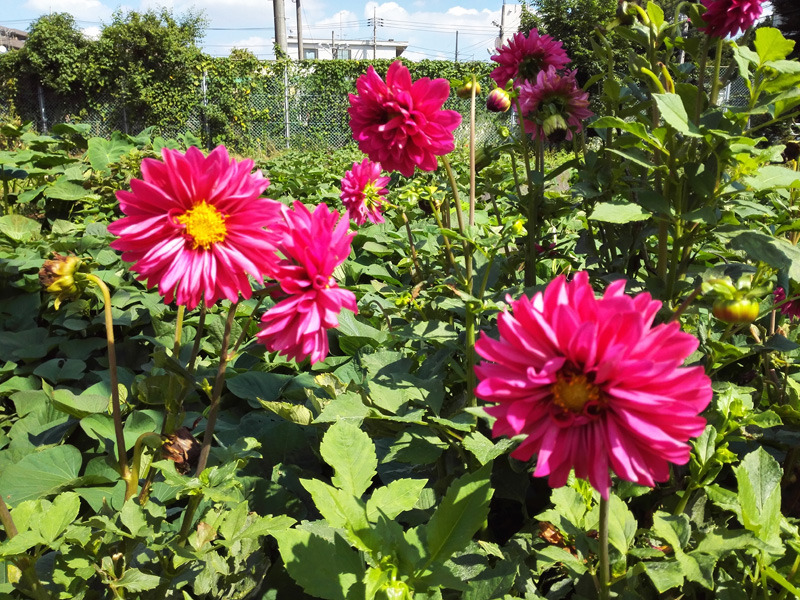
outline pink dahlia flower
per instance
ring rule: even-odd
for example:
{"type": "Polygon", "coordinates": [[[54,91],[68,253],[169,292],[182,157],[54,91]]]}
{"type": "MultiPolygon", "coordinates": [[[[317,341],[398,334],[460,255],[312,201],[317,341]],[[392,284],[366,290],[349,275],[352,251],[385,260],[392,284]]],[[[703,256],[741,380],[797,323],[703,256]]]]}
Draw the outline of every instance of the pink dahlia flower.
{"type": "Polygon", "coordinates": [[[754,24],[762,14],[762,0],[702,0],[702,4],[707,8],[702,17],[706,25],[698,28],[711,37],[723,38],[736,35],[740,32],[746,30],[754,24]]]}
{"type": "Polygon", "coordinates": [[[441,110],[450,92],[450,85],[446,79],[436,79],[422,78],[413,83],[408,69],[396,60],[388,70],[385,83],[371,66],[356,82],[358,95],[350,94],[350,126],[361,151],[388,171],[398,171],[406,177],[411,177],[416,166],[425,171],[436,170],[438,157],[450,153],[454,148],[453,132],[461,122],[461,114],[452,110],[441,110]]]}
{"type": "Polygon", "coordinates": [[[562,46],[562,42],[555,40],[549,35],[539,35],[538,30],[534,28],[527,34],[518,32],[490,58],[500,64],[492,71],[491,76],[500,88],[504,88],[509,80],[514,80],[515,88],[527,81],[533,81],[539,72],[548,68],[563,69],[571,61],[562,46]]]}
{"type": "Polygon", "coordinates": [[[559,141],[565,137],[569,140],[573,139],[573,134],[582,131],[583,121],[594,114],[589,109],[588,93],[579,88],[575,79],[575,70],[560,76],[555,69],[551,67],[544,71],[539,71],[535,83],[525,82],[519,90],[519,101],[526,131],[535,139],[541,138],[547,141],[559,141]]]}
{"type": "Polygon", "coordinates": [[[384,197],[387,193],[387,185],[390,177],[381,177],[381,163],[373,163],[366,157],[361,163],[353,163],[352,169],[346,172],[341,182],[341,198],[350,218],[358,225],[364,224],[367,219],[374,223],[381,223],[385,220],[380,212],[384,197]]]}
{"type": "Polygon", "coordinates": [[[484,400],[500,403],[485,410],[496,419],[493,435],[527,436],[511,455],[525,461],[538,454],[534,476],[548,476],[551,487],[564,486],[572,468],[607,499],[611,481],[609,468],[623,479],[649,486],[669,478],[669,463],[685,464],[690,457],[689,438],[702,434],[706,422],[699,415],[712,398],[711,383],[701,367],[681,367],[683,361],[699,346],[696,338],[681,331],[677,322],[652,326],[654,318],[661,305],[646,293],[631,297],[624,294],[624,279],[611,284],[602,298],[596,298],[585,272],[578,272],[570,283],[560,275],[541,294],[511,302],[511,311],[499,315],[499,341],[483,335],[476,344],[476,352],[486,360],[475,367],[479,382],[475,393],[484,400]]]}
{"type": "Polygon", "coordinates": [[[262,327],[256,338],[271,351],[276,351],[299,362],[309,355],[312,364],[325,358],[329,350],[327,330],[338,326],[338,317],[343,307],[357,313],[356,297],[352,292],[339,288],[332,272],[349,256],[353,234],[348,231],[348,219],[339,220],[338,211],[330,211],[325,204],[319,204],[312,214],[301,202],[295,202],[293,209],[283,206],[282,217],[286,227],[280,227],[283,233],[277,248],[284,258],[279,261],[274,271],[274,278],[279,282],[281,300],[262,316],[262,327]]]}
{"type": "MultiPolygon", "coordinates": [[[[783,314],[792,319],[800,319],[800,300],[792,300],[782,305],[779,310],[783,314]]],[[[775,304],[779,304],[785,301],[787,297],[784,288],[778,286],[773,292],[775,304]]]]}
{"type": "Polygon", "coordinates": [[[162,150],[163,161],[147,158],[141,162],[143,179],[131,179],[131,191],[118,191],[117,195],[124,217],[110,224],[108,230],[119,237],[110,246],[122,252],[122,259],[133,264],[131,268],[148,286],[157,285],[160,294],[169,302],[176,298],[177,303],[191,309],[203,301],[209,306],[224,297],[235,303],[240,295],[248,299],[252,292],[248,274],[259,280],[270,271],[270,265],[277,260],[274,254],[273,233],[265,229],[279,217],[280,204],[260,196],[270,183],[259,171],[252,173],[253,160],[238,161],[230,157],[224,146],[219,146],[207,156],[193,146],[184,153],[166,148],[162,150]]]}

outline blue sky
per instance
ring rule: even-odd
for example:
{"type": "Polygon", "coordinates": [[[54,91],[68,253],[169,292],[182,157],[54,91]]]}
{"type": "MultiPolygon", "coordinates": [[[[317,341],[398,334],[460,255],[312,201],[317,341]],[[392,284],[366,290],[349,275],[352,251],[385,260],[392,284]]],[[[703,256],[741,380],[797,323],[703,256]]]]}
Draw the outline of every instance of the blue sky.
{"type": "MultiPolygon", "coordinates": [[[[411,59],[436,58],[453,60],[458,30],[459,60],[487,60],[500,29],[491,22],[500,22],[502,0],[407,0],[387,2],[359,0],[301,0],[304,38],[321,38],[330,40],[332,33],[337,40],[372,39],[372,26],[367,22],[375,13],[385,26],[377,29],[377,39],[391,39],[410,42],[404,55],[411,59]]],[[[203,11],[209,21],[209,29],[202,44],[206,52],[215,56],[226,56],[232,47],[248,48],[261,58],[272,58],[273,18],[272,0],[135,0],[127,4],[112,0],[3,0],[0,25],[26,30],[33,20],[50,12],[69,12],[89,35],[96,34],[103,23],[108,23],[115,8],[139,11],[164,6],[179,14],[192,10],[203,11]]],[[[296,34],[296,0],[284,0],[289,34],[296,34]]]]}

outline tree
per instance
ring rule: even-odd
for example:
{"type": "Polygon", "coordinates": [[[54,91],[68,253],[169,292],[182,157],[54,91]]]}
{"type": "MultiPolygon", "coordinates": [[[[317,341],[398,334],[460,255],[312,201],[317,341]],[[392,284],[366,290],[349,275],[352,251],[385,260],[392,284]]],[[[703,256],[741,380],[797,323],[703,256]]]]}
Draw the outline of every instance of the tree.
{"type": "Polygon", "coordinates": [[[796,0],[772,0],[773,12],[773,22],[777,28],[781,30],[785,37],[796,42],[794,50],[790,57],[800,58],[800,3],[796,0]]]}
{"type": "Polygon", "coordinates": [[[28,39],[19,53],[19,67],[21,71],[46,87],[65,96],[82,94],[85,74],[85,58],[90,42],[77,27],[74,18],[69,13],[55,13],[41,17],[32,23],[28,39]]]}

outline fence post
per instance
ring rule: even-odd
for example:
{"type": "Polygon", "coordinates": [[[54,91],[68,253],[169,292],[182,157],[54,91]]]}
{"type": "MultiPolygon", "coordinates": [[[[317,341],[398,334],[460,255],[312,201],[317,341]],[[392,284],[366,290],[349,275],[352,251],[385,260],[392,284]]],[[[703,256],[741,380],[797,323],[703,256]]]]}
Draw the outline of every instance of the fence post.
{"type": "Polygon", "coordinates": [[[284,67],[283,71],[284,77],[284,110],[285,132],[286,149],[290,149],[290,128],[289,111],[288,68],[288,64],[284,63],[284,67]]]}
{"type": "Polygon", "coordinates": [[[38,86],[38,98],[40,107],[40,111],[42,123],[42,129],[41,133],[45,135],[48,131],[47,121],[43,88],[40,83],[38,86]]]}
{"type": "Polygon", "coordinates": [[[212,144],[210,132],[210,128],[207,117],[207,107],[208,103],[207,96],[207,70],[204,69],[203,74],[201,87],[202,93],[202,103],[203,107],[202,114],[203,126],[206,137],[206,146],[209,151],[212,144]]]}

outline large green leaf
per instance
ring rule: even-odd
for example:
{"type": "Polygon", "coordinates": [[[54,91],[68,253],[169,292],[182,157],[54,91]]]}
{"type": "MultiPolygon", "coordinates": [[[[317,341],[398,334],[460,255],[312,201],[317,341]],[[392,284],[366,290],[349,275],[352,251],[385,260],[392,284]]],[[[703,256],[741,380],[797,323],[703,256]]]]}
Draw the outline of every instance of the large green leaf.
{"type": "Polygon", "coordinates": [[[283,388],[293,379],[291,375],[267,372],[249,371],[226,380],[226,384],[230,392],[240,398],[250,401],[255,401],[258,407],[257,400],[269,402],[279,400],[283,388]]]}
{"type": "Polygon", "coordinates": [[[761,64],[771,61],[785,59],[793,49],[795,44],[792,40],[787,40],[778,29],[770,27],[761,27],[756,30],[755,40],[754,44],[759,57],[761,64]]]}
{"type": "Polygon", "coordinates": [[[655,100],[663,119],[668,125],[684,135],[699,138],[700,134],[695,125],[690,121],[682,100],[679,94],[669,93],[652,95],[655,100]]]}
{"type": "Polygon", "coordinates": [[[620,224],[645,220],[651,217],[651,214],[647,212],[640,206],[636,204],[627,202],[602,202],[597,204],[589,219],[597,221],[620,224]]]}
{"type": "Polygon", "coordinates": [[[91,138],[88,142],[88,150],[87,154],[91,165],[94,170],[103,171],[110,173],[109,164],[116,162],[123,156],[132,150],[135,147],[130,143],[122,138],[118,132],[115,132],[110,140],[97,137],[91,138]]]}
{"type": "Polygon", "coordinates": [[[414,507],[419,499],[426,482],[425,480],[404,478],[393,481],[386,485],[375,490],[367,503],[367,518],[371,521],[376,521],[381,514],[393,520],[397,515],[414,507]]]}
{"type": "Polygon", "coordinates": [[[291,576],[309,595],[328,600],[354,600],[358,598],[364,599],[363,581],[366,571],[364,564],[358,552],[347,545],[343,539],[337,535],[330,541],[308,531],[296,529],[274,532],[282,558],[287,570],[291,576]]]}
{"type": "Polygon", "coordinates": [[[78,483],[78,476],[81,464],[81,454],[79,450],[69,445],[50,447],[23,457],[19,462],[6,466],[0,476],[0,489],[9,505],[15,505],[22,501],[35,499],[57,493],[78,483]]]}
{"type": "Polygon", "coordinates": [[[0,233],[17,242],[29,240],[40,233],[41,229],[41,224],[36,221],[20,215],[13,214],[0,217],[0,233]]]}
{"type": "Polygon", "coordinates": [[[320,445],[320,452],[324,460],[334,469],[335,473],[332,479],[332,483],[344,491],[356,497],[361,497],[369,486],[376,473],[377,461],[374,445],[369,436],[358,427],[350,422],[342,420],[333,424],[326,433],[320,445]]]}
{"type": "Polygon", "coordinates": [[[775,268],[785,271],[792,280],[800,282],[800,249],[782,238],[778,238],[756,231],[747,231],[740,234],[731,240],[731,247],[736,250],[743,250],[753,261],[762,261],[775,268]]]}
{"type": "Polygon", "coordinates": [[[744,526],[761,540],[771,545],[780,546],[781,494],[780,484],[782,471],[778,462],[761,447],[745,457],[735,471],[738,484],[738,497],[744,526]]]}
{"type": "Polygon", "coordinates": [[[435,563],[442,563],[458,551],[466,548],[475,533],[483,524],[487,516],[489,504],[493,491],[490,484],[491,462],[473,473],[465,475],[457,479],[451,484],[437,509],[424,529],[428,555],[420,567],[423,571],[435,563]]]}

